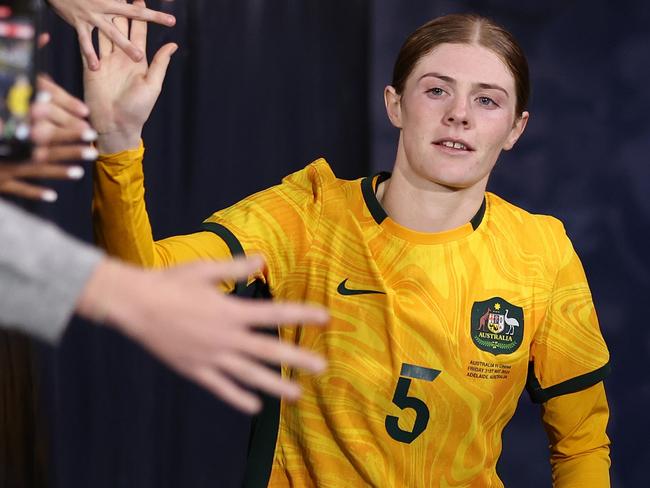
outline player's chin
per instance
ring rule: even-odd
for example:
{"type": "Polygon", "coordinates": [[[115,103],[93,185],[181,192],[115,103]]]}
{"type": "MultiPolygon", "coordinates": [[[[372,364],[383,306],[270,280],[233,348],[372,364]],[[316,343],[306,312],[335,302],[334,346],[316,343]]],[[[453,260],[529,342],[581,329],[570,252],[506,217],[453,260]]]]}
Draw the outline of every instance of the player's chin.
{"type": "Polygon", "coordinates": [[[480,183],[488,176],[482,172],[480,173],[471,172],[457,165],[449,167],[437,167],[436,171],[428,172],[425,178],[439,186],[454,191],[458,191],[468,189],[480,183]]]}

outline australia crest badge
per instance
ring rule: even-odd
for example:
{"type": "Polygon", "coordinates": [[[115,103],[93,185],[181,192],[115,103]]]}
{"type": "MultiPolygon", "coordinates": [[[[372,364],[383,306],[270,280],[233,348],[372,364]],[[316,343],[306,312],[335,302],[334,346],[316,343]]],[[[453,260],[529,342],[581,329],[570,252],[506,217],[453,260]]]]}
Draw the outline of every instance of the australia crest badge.
{"type": "Polygon", "coordinates": [[[517,350],[523,341],[524,321],[523,309],[499,297],[495,297],[479,302],[474,302],[471,313],[470,334],[473,342],[479,349],[496,355],[513,353],[517,350]]]}

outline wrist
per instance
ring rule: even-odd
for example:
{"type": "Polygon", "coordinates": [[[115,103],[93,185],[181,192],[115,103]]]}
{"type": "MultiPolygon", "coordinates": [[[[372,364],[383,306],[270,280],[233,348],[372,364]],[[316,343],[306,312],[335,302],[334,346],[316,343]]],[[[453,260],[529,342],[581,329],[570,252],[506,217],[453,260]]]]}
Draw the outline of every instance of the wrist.
{"type": "Polygon", "coordinates": [[[138,148],[141,140],[141,130],[135,130],[131,131],[99,132],[96,143],[96,148],[100,154],[112,154],[124,151],[138,148]]]}
{"type": "Polygon", "coordinates": [[[78,301],[76,310],[78,314],[98,324],[113,327],[128,335],[137,335],[136,331],[131,329],[142,322],[139,316],[141,306],[138,291],[142,286],[149,287],[151,283],[142,283],[149,278],[148,273],[140,269],[107,257],[100,263],[91,276],[78,301]]]}

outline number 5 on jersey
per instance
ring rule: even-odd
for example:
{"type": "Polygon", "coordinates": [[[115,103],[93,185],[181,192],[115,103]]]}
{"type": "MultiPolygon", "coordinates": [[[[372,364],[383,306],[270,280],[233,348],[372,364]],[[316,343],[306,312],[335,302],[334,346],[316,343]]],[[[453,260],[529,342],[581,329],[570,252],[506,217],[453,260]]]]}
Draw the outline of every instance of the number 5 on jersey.
{"type": "Polygon", "coordinates": [[[438,377],[442,371],[404,363],[401,368],[400,378],[398,380],[392,402],[402,410],[409,408],[416,412],[416,416],[413,427],[411,431],[405,430],[399,427],[398,423],[399,417],[388,415],[385,420],[385,426],[388,433],[392,438],[400,442],[409,444],[414,440],[426,429],[429,419],[430,414],[427,406],[423,401],[416,397],[408,396],[408,391],[410,387],[412,379],[419,380],[432,381],[438,377]]]}

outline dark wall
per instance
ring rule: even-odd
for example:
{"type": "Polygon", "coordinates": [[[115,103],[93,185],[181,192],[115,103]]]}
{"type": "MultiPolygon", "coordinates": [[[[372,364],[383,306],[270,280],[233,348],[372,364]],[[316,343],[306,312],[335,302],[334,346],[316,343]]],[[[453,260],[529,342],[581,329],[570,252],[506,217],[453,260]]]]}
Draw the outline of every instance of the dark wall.
{"type": "MultiPolygon", "coordinates": [[[[515,33],[529,55],[533,84],[530,125],[515,150],[501,158],[490,184],[491,189],[526,209],[562,218],[587,270],[604,334],[612,352],[613,375],[606,381],[612,413],[609,432],[613,440],[613,486],[646,486],[650,450],[643,441],[650,435],[650,422],[644,413],[650,404],[650,382],[642,370],[650,351],[650,329],[645,320],[650,284],[648,245],[650,170],[647,162],[650,137],[648,77],[650,54],[649,10],[644,1],[553,1],[487,0],[483,1],[365,0],[177,0],[173,3],[153,2],[175,12],[180,23],[172,32],[154,27],[150,48],[172,39],[182,47],[173,60],[162,96],[145,131],[148,204],[156,237],[194,231],[207,214],[271,184],[323,154],[341,177],[355,177],[392,166],[397,135],[383,115],[382,89],[390,79],[393,60],[404,37],[416,27],[438,14],[471,10],[494,17],[515,33]]],[[[173,374],[127,340],[107,330],[73,324],[59,350],[40,349],[50,440],[52,486],[222,487],[239,485],[249,420],[173,374]]],[[[548,454],[537,408],[523,396],[518,413],[504,434],[504,452],[498,469],[507,486],[550,486],[548,454]]],[[[59,184],[60,202],[37,210],[83,238],[90,239],[90,180],[59,184]]],[[[54,42],[48,49],[51,73],[69,89],[80,91],[80,67],[72,31],[51,19],[54,42]]]]}

